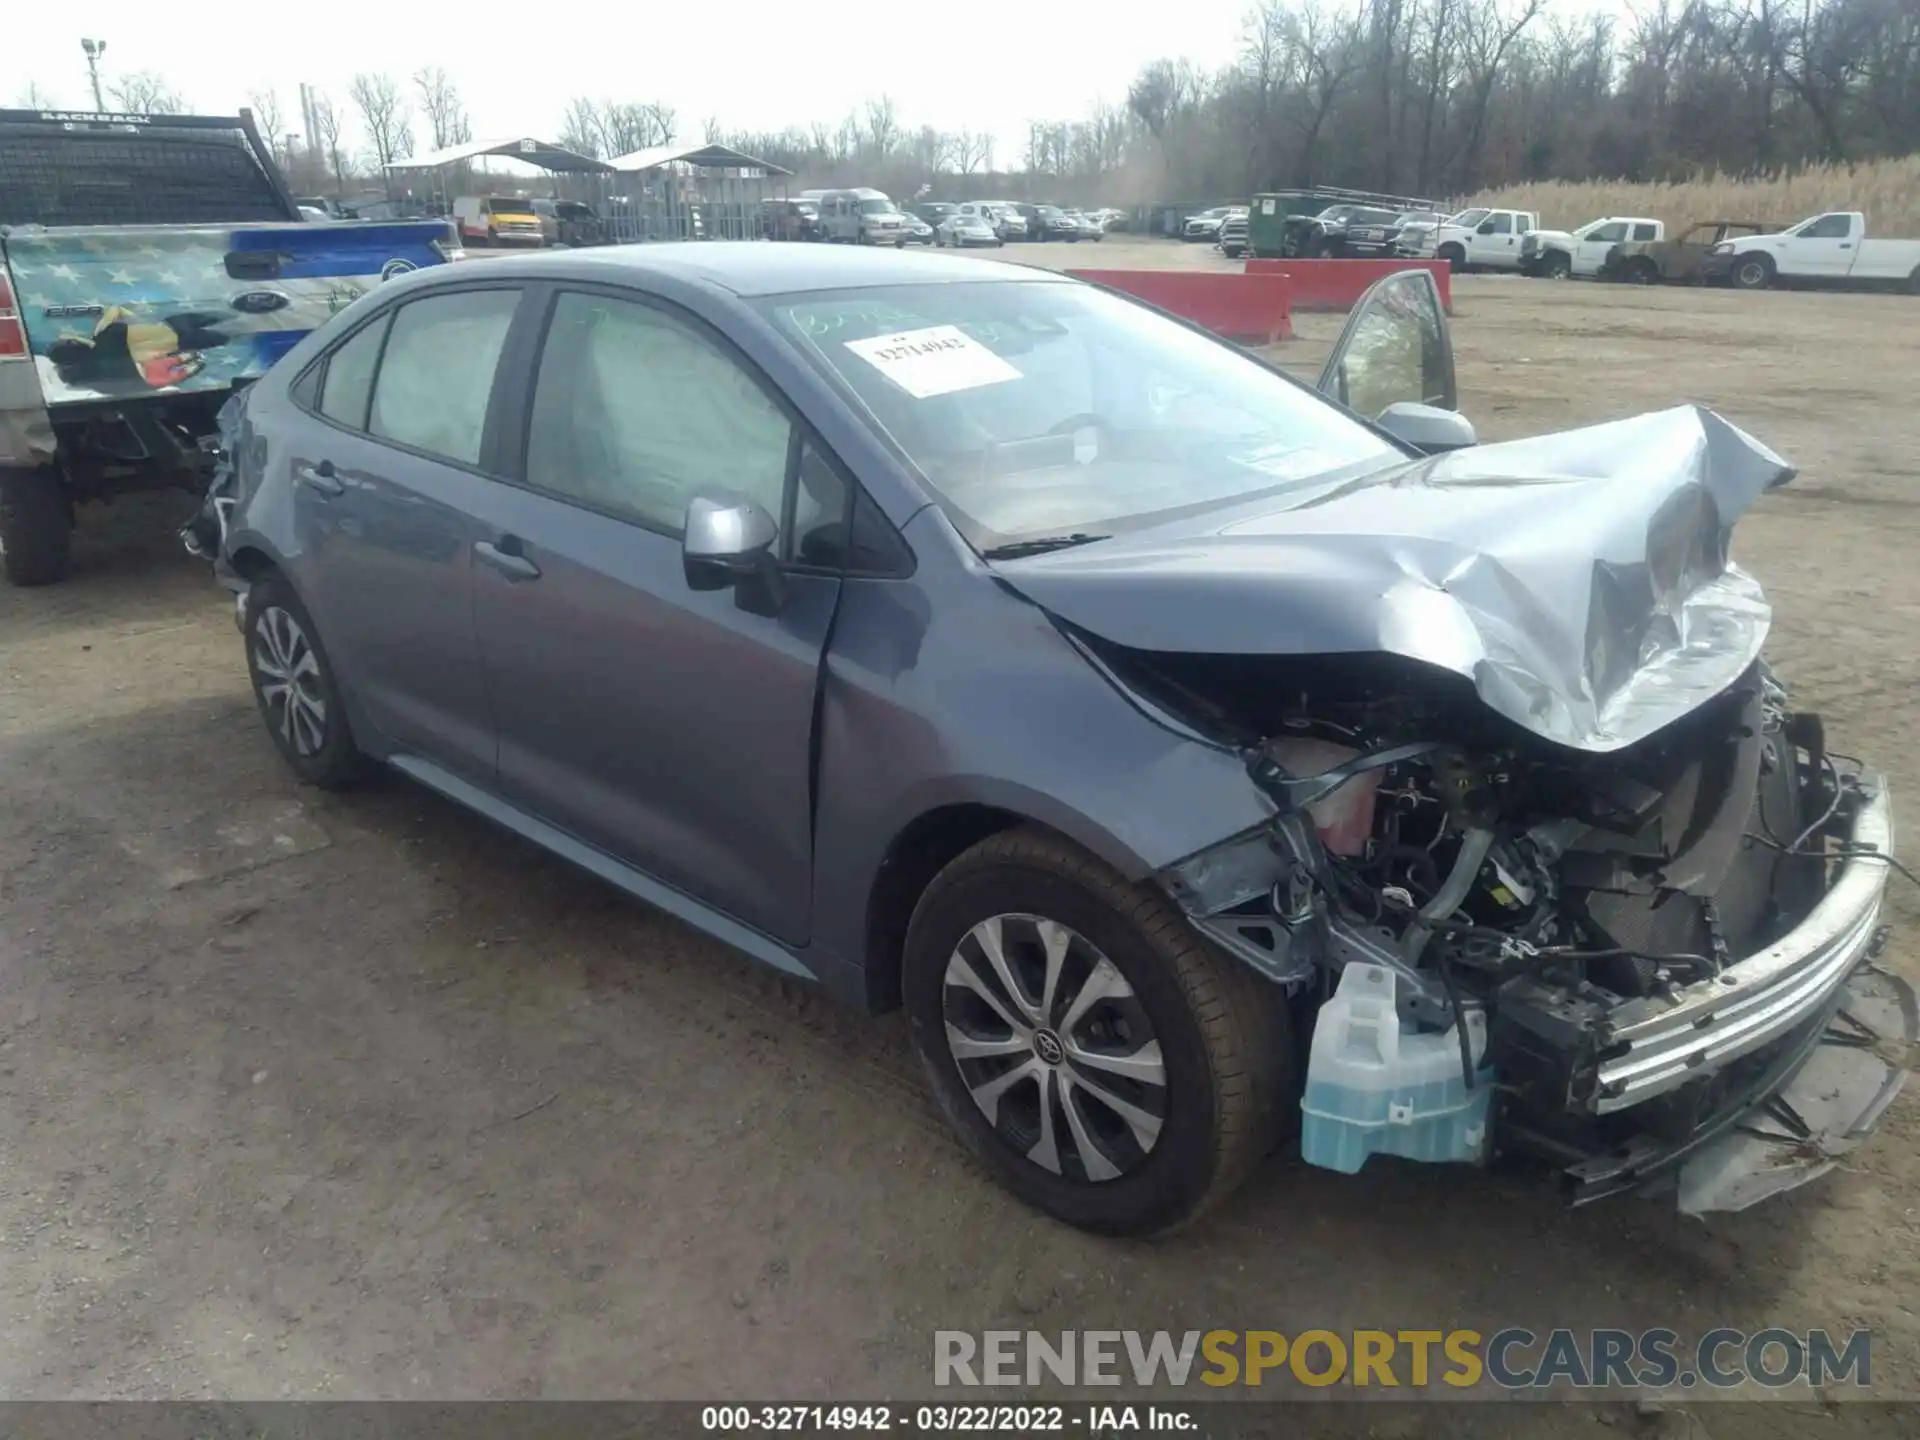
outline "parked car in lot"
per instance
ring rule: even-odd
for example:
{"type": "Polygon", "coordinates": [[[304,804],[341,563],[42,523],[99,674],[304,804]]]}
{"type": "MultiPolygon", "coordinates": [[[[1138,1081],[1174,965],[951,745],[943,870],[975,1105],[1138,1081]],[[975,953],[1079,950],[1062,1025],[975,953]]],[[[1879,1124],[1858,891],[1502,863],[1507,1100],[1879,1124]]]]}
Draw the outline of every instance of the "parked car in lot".
{"type": "Polygon", "coordinates": [[[1217,206],[1188,217],[1182,225],[1181,238],[1188,242],[1213,242],[1217,240],[1220,227],[1229,216],[1237,211],[1244,217],[1246,213],[1246,206],[1217,206]]]}
{"type": "Polygon", "coordinates": [[[1388,211],[1385,221],[1365,220],[1349,223],[1345,238],[1344,252],[1355,257],[1374,258],[1394,255],[1398,252],[1410,226],[1435,226],[1446,217],[1434,210],[1388,211]]]}
{"type": "Polygon", "coordinates": [[[478,248],[495,247],[540,247],[546,243],[546,228],[530,200],[523,196],[459,196],[454,203],[453,215],[464,243],[478,248]]]}
{"type": "Polygon", "coordinates": [[[1449,218],[1420,240],[1423,248],[1417,253],[1448,261],[1454,271],[1474,269],[1519,270],[1522,238],[1538,226],[1537,213],[1502,209],[1472,208],[1449,218]]]}
{"type": "Polygon", "coordinates": [[[1090,217],[1098,223],[1103,234],[1110,233],[1122,233],[1129,229],[1129,219],[1128,212],[1117,208],[1107,207],[1090,212],[1090,217]]]}
{"type": "Polygon", "coordinates": [[[1224,219],[1217,232],[1217,246],[1228,259],[1240,258],[1247,252],[1249,241],[1249,217],[1245,214],[1231,214],[1224,219]]]}
{"type": "Polygon", "coordinates": [[[1042,240],[1074,242],[1081,238],[1081,232],[1077,223],[1062,208],[1049,204],[1021,203],[1016,208],[1025,222],[1025,239],[1042,240]]]}
{"type": "Polygon", "coordinates": [[[1764,665],[1767,601],[1728,556],[1727,528],[1790,468],[1720,416],[1691,407],[1483,448],[1456,403],[1447,326],[1430,273],[1391,275],[1359,303],[1315,388],[1143,305],[1039,268],[818,246],[666,245],[547,254],[409,275],[351,305],[236,402],[217,573],[232,592],[262,725],[296,776],[333,787],[378,760],[790,976],[872,1009],[899,1004],[941,1108],[996,1176],[1043,1211],[1097,1231],[1146,1234],[1177,1225],[1229,1190],[1299,1119],[1306,1161],[1349,1173],[1377,1150],[1430,1162],[1533,1156],[1581,1198],[1665,1187],[1688,1212],[1740,1206],[1827,1170],[1871,1128],[1905,1075],[1915,1027],[1912,989],[1873,965],[1891,834],[1885,782],[1837,754],[1764,665]]]}
{"type": "Polygon", "coordinates": [[[1623,243],[1651,244],[1665,238],[1665,226],[1660,220],[1640,217],[1602,217],[1570,232],[1534,229],[1521,237],[1519,267],[1523,274],[1553,279],[1598,277],[1612,252],[1623,243]]]}
{"type": "Polygon", "coordinates": [[[1012,202],[968,202],[960,205],[959,214],[983,216],[994,228],[998,237],[1003,241],[1017,241],[1027,238],[1028,231],[1026,219],[1012,202]]]}
{"type": "Polygon", "coordinates": [[[1867,236],[1864,214],[1858,212],[1831,212],[1808,218],[1783,231],[1724,240],[1712,248],[1709,259],[1710,274],[1725,273],[1739,289],[1763,289],[1780,282],[1815,288],[1901,289],[1920,295],[1920,239],[1877,239],[1867,236]]]}
{"type": "Polygon", "coordinates": [[[928,222],[919,216],[908,212],[903,212],[904,243],[930,245],[935,244],[935,229],[928,222]]]}
{"type": "Polygon", "coordinates": [[[805,199],[770,199],[762,203],[762,226],[765,239],[792,242],[818,241],[825,237],[819,219],[819,209],[816,201],[805,199]]]}
{"type": "Polygon", "coordinates": [[[868,188],[821,191],[815,198],[819,209],[821,232],[826,240],[854,244],[905,246],[907,236],[905,218],[891,199],[883,192],[868,188]]]}
{"type": "Polygon", "coordinates": [[[1350,253],[1349,235],[1352,227],[1359,226],[1368,230],[1367,248],[1370,252],[1387,248],[1389,233],[1398,226],[1399,214],[1389,209],[1350,203],[1341,203],[1329,207],[1312,216],[1289,217],[1282,241],[1287,253],[1305,258],[1343,258],[1350,253]]]}
{"type": "Polygon", "coordinates": [[[1102,239],[1104,228],[1102,222],[1093,215],[1078,209],[1066,209],[1065,213],[1068,219],[1072,221],[1077,228],[1080,238],[1087,239],[1097,242],[1102,239]]]}
{"type": "MultiPolygon", "coordinates": [[[[1694,223],[1676,238],[1642,242],[1629,239],[1611,247],[1599,273],[1602,279],[1632,283],[1704,283],[1707,264],[1715,247],[1731,239],[1770,232],[1774,227],[1748,220],[1712,220],[1694,223]]],[[[1725,266],[1716,278],[1726,280],[1725,266]]]]}
{"type": "Polygon", "coordinates": [[[959,248],[985,246],[999,247],[1005,244],[990,219],[982,214],[957,210],[941,221],[935,232],[935,245],[959,248]]]}
{"type": "Polygon", "coordinates": [[[0,110],[0,570],[11,585],[49,585],[68,575],[76,508],[144,490],[203,491],[218,434],[216,417],[229,393],[256,380],[310,328],[394,275],[461,257],[462,250],[447,220],[370,223],[327,214],[318,222],[297,207],[250,116],[103,116],[0,110]]]}

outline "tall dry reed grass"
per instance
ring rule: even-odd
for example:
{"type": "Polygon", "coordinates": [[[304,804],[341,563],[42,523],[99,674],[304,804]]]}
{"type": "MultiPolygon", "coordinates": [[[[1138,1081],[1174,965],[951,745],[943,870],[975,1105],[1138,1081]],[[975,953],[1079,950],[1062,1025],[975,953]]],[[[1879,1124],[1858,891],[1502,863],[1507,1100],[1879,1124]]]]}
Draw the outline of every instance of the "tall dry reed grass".
{"type": "Polygon", "coordinates": [[[1851,167],[1822,166],[1755,180],[1711,174],[1680,183],[1576,182],[1554,181],[1511,186],[1477,195],[1468,203],[1536,211],[1547,228],[1568,228],[1605,215],[1632,215],[1663,219],[1671,229],[1707,219],[1744,219],[1783,225],[1826,210],[1860,210],[1866,212],[1870,232],[1883,237],[1920,237],[1920,155],[1863,163],[1851,167]]]}

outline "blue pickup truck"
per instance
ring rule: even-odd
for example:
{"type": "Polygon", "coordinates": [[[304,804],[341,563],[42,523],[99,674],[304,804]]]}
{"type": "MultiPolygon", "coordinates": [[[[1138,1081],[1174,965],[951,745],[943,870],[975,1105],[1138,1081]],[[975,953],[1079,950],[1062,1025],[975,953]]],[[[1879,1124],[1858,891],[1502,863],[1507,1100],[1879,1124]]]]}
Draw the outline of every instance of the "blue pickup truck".
{"type": "Polygon", "coordinates": [[[461,258],[458,234],[449,221],[311,223],[304,220],[250,117],[159,116],[0,110],[0,568],[14,585],[50,584],[67,574],[75,505],[138,489],[204,489],[223,403],[333,313],[394,274],[461,258]]]}

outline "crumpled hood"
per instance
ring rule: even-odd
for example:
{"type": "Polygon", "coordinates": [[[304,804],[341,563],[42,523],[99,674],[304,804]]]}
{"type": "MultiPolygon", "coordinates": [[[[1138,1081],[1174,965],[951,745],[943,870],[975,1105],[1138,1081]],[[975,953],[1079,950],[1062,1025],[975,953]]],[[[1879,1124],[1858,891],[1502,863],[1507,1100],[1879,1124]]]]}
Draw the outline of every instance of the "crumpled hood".
{"type": "Polygon", "coordinates": [[[1711,410],[1689,406],[1554,435],[1454,452],[1335,485],[1311,487],[1075,548],[994,565],[1015,590],[1075,627],[1119,645],[1154,652],[1267,655],[1386,652],[1442,667],[1470,678],[1487,706],[1551,741],[1597,753],[1629,746],[1720,693],[1759,656],[1772,615],[1757,583],[1727,558],[1729,527],[1763,492],[1792,478],[1791,466],[1711,410]]]}

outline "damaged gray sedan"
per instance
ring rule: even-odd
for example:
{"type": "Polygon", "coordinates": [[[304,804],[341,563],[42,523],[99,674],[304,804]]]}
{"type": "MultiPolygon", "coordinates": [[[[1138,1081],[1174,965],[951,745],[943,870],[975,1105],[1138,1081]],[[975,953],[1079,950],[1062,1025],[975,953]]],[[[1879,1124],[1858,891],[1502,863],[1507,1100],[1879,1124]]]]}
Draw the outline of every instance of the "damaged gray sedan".
{"type": "Polygon", "coordinates": [[[1054,1216],[1105,1233],[1156,1233],[1191,1219],[1284,1140],[1315,1165],[1521,1161],[1554,1173],[1575,1200],[1664,1188],[1689,1212],[1741,1207],[1817,1174],[1868,1133],[1900,1083],[1917,1025],[1912,991],[1876,966],[1893,831],[1885,781],[1837,750],[1764,662],[1769,606],[1728,552],[1732,523],[1791,470],[1761,443],[1694,407],[1514,444],[1479,446],[1456,405],[1446,322],[1424,272],[1388,278],[1356,310],[1317,392],[1234,347],[1100,288],[1013,265],[813,247],[705,245],[577,252],[426,271],[380,287],[303,342],[225,416],[226,462],[190,539],[233,591],[261,717],[296,774],[331,786],[380,761],[784,972],[875,1011],[904,1003],[932,1088],[960,1135],[1010,1189],[1054,1216]]]}

